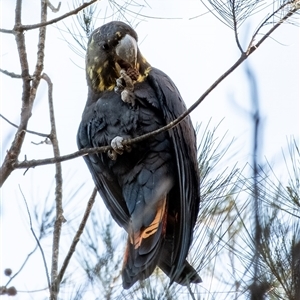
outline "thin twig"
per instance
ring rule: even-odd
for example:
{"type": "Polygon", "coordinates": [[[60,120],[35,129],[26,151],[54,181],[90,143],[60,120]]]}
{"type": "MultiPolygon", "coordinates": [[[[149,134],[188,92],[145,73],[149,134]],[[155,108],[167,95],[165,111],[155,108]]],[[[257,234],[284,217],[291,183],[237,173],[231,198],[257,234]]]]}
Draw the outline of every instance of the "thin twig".
{"type": "Polygon", "coordinates": [[[235,36],[235,40],[238,47],[242,54],[243,52],[244,54],[244,51],[240,43],[238,36],[238,23],[236,15],[236,12],[235,1],[230,2],[232,3],[232,12],[233,24],[233,28],[235,36]]]}
{"type": "MultiPolygon", "coordinates": [[[[49,137],[49,134],[40,133],[35,131],[27,130],[26,131],[26,132],[32,134],[47,138],[49,137]]],[[[10,121],[5,117],[1,114],[0,113],[0,117],[4,119],[6,122],[15,127],[18,128],[18,126],[10,121]]]]}
{"type": "MultiPolygon", "coordinates": [[[[53,164],[57,162],[61,162],[69,160],[83,156],[90,154],[100,153],[102,152],[106,152],[112,149],[112,147],[110,146],[101,146],[103,147],[98,147],[86,149],[79,150],[73,153],[65,155],[55,158],[55,157],[43,159],[35,160],[36,159],[30,160],[26,160],[21,162],[17,162],[13,164],[13,168],[16,169],[25,169],[38,166],[44,165],[53,164]]],[[[135,139],[133,139],[132,142],[135,142],[135,139]]]]}
{"type": "MultiPolygon", "coordinates": [[[[14,275],[10,277],[8,282],[6,283],[5,287],[7,287],[13,279],[17,277],[18,275],[22,270],[31,256],[31,255],[35,253],[35,252],[38,247],[38,243],[33,250],[29,253],[28,254],[23,263],[19,269],[14,275]]],[[[31,225],[30,229],[32,232],[36,240],[37,240],[37,237],[36,237],[31,225]]],[[[29,215],[30,221],[31,223],[31,219],[29,211],[27,205],[27,203],[25,202],[26,203],[27,211],[29,215]]],[[[23,199],[25,200],[24,196],[23,195],[23,199]]]]}
{"type": "MultiPolygon", "coordinates": [[[[51,279],[51,283],[50,300],[56,300],[59,292],[59,286],[60,282],[56,281],[58,270],[59,248],[61,232],[62,225],[65,221],[63,216],[62,197],[62,185],[63,181],[62,174],[61,163],[56,161],[55,166],[55,176],[56,186],[55,191],[56,213],[56,219],[54,225],[53,239],[52,252],[52,262],[51,279]]],[[[48,93],[49,111],[51,127],[51,132],[49,136],[52,143],[54,155],[56,158],[60,156],[55,121],[53,101],[53,85],[48,75],[44,73],[41,77],[48,83],[48,93]]]]}
{"type": "Polygon", "coordinates": [[[51,0],[47,0],[47,5],[51,10],[51,11],[55,13],[58,12],[61,6],[61,2],[59,2],[57,8],[54,7],[50,1],[51,0]]]}
{"type": "Polygon", "coordinates": [[[22,30],[29,30],[36,29],[42,27],[44,27],[48,25],[56,23],[72,15],[74,15],[76,14],[85,8],[99,0],[93,0],[86,3],[83,3],[82,5],[75,9],[57,18],[47,21],[32,25],[23,25],[19,28],[22,30]]]}
{"type": "MultiPolygon", "coordinates": [[[[88,6],[89,6],[99,0],[93,0],[91,1],[83,4],[77,8],[57,18],[47,21],[43,21],[40,23],[32,25],[20,25],[18,28],[19,31],[30,30],[35,29],[56,23],[72,15],[76,14],[83,9],[88,6]]],[[[59,1],[58,7],[54,8],[48,0],[46,0],[46,2],[49,7],[53,12],[57,12],[60,8],[61,1],[60,3],[59,1]]],[[[0,28],[0,32],[4,33],[13,34],[14,34],[14,30],[11,30],[0,28]]],[[[22,1],[23,0],[19,1],[22,2],[22,1]]]]}
{"type": "Polygon", "coordinates": [[[46,276],[48,284],[48,288],[50,288],[50,281],[48,269],[44,253],[41,245],[38,238],[37,237],[33,229],[32,225],[32,221],[30,213],[26,199],[24,195],[20,186],[19,184],[19,189],[20,191],[26,206],[26,209],[28,214],[30,225],[30,229],[36,241],[41,253],[45,270],[46,274],[46,276]]]}
{"type": "Polygon", "coordinates": [[[1,33],[14,34],[14,32],[15,31],[11,30],[0,28],[0,31],[1,33]]]}
{"type": "Polygon", "coordinates": [[[277,28],[289,18],[293,15],[294,15],[296,11],[300,9],[300,7],[295,6],[292,10],[291,10],[282,18],[265,34],[263,36],[254,46],[253,43],[255,39],[255,38],[260,30],[268,21],[268,20],[281,10],[286,6],[291,4],[294,1],[290,1],[288,2],[283,4],[274,12],[267,18],[265,20],[258,28],[255,32],[249,44],[247,51],[247,55],[251,54],[254,51],[274,32],[277,28]]]}
{"type": "Polygon", "coordinates": [[[47,287],[43,288],[42,288],[34,290],[18,290],[18,293],[26,293],[28,295],[32,294],[30,293],[35,293],[47,290],[49,288],[47,287]]]}
{"type": "Polygon", "coordinates": [[[87,204],[87,206],[80,224],[78,229],[73,239],[72,243],[70,247],[67,255],[64,261],[56,280],[58,282],[55,284],[60,284],[68,265],[74,252],[75,252],[76,246],[79,241],[84,229],[89,216],[96,198],[97,193],[97,189],[95,187],[90,198],[87,204]]]}
{"type": "Polygon", "coordinates": [[[18,78],[18,79],[22,78],[22,76],[18,74],[16,74],[12,72],[10,72],[6,70],[0,69],[0,72],[6,75],[11,77],[12,78],[18,78]]]}

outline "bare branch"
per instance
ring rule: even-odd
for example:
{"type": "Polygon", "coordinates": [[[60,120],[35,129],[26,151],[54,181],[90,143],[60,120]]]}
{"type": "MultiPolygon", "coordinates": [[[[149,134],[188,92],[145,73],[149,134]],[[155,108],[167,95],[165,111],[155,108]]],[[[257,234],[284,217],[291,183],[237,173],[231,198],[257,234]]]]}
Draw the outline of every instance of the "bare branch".
{"type": "Polygon", "coordinates": [[[21,162],[17,162],[13,164],[13,168],[16,169],[25,169],[38,166],[44,165],[53,164],[57,162],[61,162],[69,160],[83,156],[90,154],[105,152],[112,150],[112,146],[101,146],[103,147],[98,147],[86,149],[83,149],[70,154],[61,156],[56,158],[55,157],[51,158],[42,159],[36,160],[34,159],[29,161],[27,160],[21,162]]]}
{"type": "Polygon", "coordinates": [[[232,3],[232,10],[233,26],[233,31],[234,29],[236,43],[238,47],[242,54],[244,51],[240,43],[238,36],[238,22],[236,14],[235,1],[230,2],[232,3]]]}
{"type": "Polygon", "coordinates": [[[266,33],[263,36],[254,46],[253,43],[260,30],[263,26],[267,24],[267,22],[285,7],[292,4],[293,2],[294,1],[290,1],[283,4],[276,10],[267,18],[264,21],[258,28],[255,32],[249,44],[247,51],[247,55],[258,48],[275,30],[289,18],[295,14],[300,8],[300,6],[295,5],[286,15],[282,18],[266,33]]]}
{"type": "Polygon", "coordinates": [[[94,189],[91,196],[89,200],[81,222],[77,231],[73,239],[72,243],[70,247],[67,255],[64,261],[60,271],[56,279],[56,284],[60,284],[71,258],[75,251],[77,243],[78,243],[82,234],[89,216],[96,198],[97,193],[97,189],[95,187],[94,189]]]}
{"type": "Polygon", "coordinates": [[[18,79],[22,78],[22,76],[18,74],[12,73],[14,72],[8,72],[10,71],[0,69],[0,73],[1,72],[6,75],[11,77],[12,78],[20,78],[18,79]]]}
{"type": "MultiPolygon", "coordinates": [[[[7,153],[2,166],[0,170],[1,175],[0,182],[0,188],[5,181],[13,170],[13,164],[17,159],[20,153],[22,144],[24,140],[27,127],[28,121],[31,115],[32,105],[29,101],[31,88],[30,83],[29,69],[26,50],[25,39],[23,32],[18,31],[14,32],[20,61],[21,69],[21,73],[23,84],[22,103],[21,116],[21,120],[13,142],[10,148],[7,153]]],[[[21,23],[21,8],[22,2],[21,0],[17,0],[15,14],[15,26],[19,26],[21,23]]]]}
{"type": "MultiPolygon", "coordinates": [[[[26,199],[19,185],[19,189],[22,195],[24,202],[26,206],[26,209],[28,214],[30,226],[30,229],[37,243],[38,249],[39,247],[42,256],[43,262],[45,269],[48,284],[48,288],[50,288],[50,281],[47,264],[46,261],[44,253],[38,238],[37,237],[33,229],[32,224],[31,216],[29,210],[26,199]]],[[[26,264],[24,263],[22,267],[26,264]]],[[[35,251],[34,249],[33,253],[35,251]]],[[[26,259],[25,263],[27,261],[26,259]]]]}
{"type": "Polygon", "coordinates": [[[42,141],[38,142],[35,142],[31,141],[32,144],[37,145],[45,144],[48,145],[52,145],[52,143],[50,139],[48,138],[50,137],[46,137],[46,139],[42,141]]]}
{"type": "Polygon", "coordinates": [[[82,4],[82,5],[75,9],[57,18],[50,20],[46,22],[46,21],[37,24],[31,25],[23,25],[19,28],[22,30],[30,30],[35,29],[46,26],[52,24],[56,23],[72,15],[74,15],[78,13],[78,12],[82,10],[86,7],[94,3],[99,0],[94,0],[87,2],[82,4]]]}
{"type": "Polygon", "coordinates": [[[23,81],[22,107],[21,114],[21,120],[13,142],[9,150],[8,150],[2,166],[0,170],[1,175],[0,182],[0,188],[13,170],[13,164],[16,162],[21,150],[22,145],[25,137],[28,121],[31,116],[32,108],[38,86],[39,86],[40,78],[43,69],[45,41],[46,25],[48,25],[57,22],[71,15],[75,14],[98,0],[95,0],[85,3],[76,9],[64,15],[49,22],[46,22],[47,3],[42,0],[42,6],[46,7],[42,10],[41,23],[27,27],[21,24],[21,15],[22,1],[18,0],[16,5],[15,24],[14,30],[12,31],[15,35],[21,66],[21,77],[23,81]],[[29,73],[29,68],[28,63],[25,43],[24,30],[36,29],[34,28],[40,28],[39,37],[37,62],[31,86],[30,83],[32,79],[29,73]]]}
{"type": "Polygon", "coordinates": [[[15,31],[11,30],[0,28],[0,32],[3,33],[14,34],[14,32],[15,31]]]}
{"type": "Polygon", "coordinates": [[[246,1],[242,0],[232,0],[228,1],[224,0],[207,0],[213,8],[213,10],[209,8],[205,1],[201,0],[205,7],[217,18],[224,24],[230,28],[236,31],[249,16],[253,14],[255,10],[262,6],[266,5],[265,1],[257,0],[250,0],[246,1]]]}
{"type": "Polygon", "coordinates": [[[53,12],[55,13],[58,12],[61,6],[61,2],[59,2],[57,8],[56,8],[51,4],[50,0],[45,1],[47,2],[47,5],[52,11],[53,12]]]}
{"type": "MultiPolygon", "coordinates": [[[[49,137],[49,134],[40,133],[35,131],[30,130],[26,130],[26,132],[32,134],[47,138],[49,137]]],[[[4,119],[6,122],[15,127],[18,128],[18,126],[10,121],[1,114],[0,113],[0,117],[4,119]]]]}
{"type": "MultiPolygon", "coordinates": [[[[26,50],[25,38],[23,30],[20,30],[21,22],[21,11],[22,1],[18,0],[16,5],[15,22],[15,26],[14,30],[16,43],[17,45],[21,68],[21,74],[23,82],[22,104],[20,125],[19,126],[12,144],[7,153],[0,171],[1,175],[0,182],[0,188],[13,170],[13,165],[17,160],[21,150],[25,136],[28,123],[32,113],[32,109],[37,90],[40,80],[41,73],[43,69],[44,55],[45,41],[46,27],[41,27],[39,31],[39,36],[37,60],[34,74],[33,75],[33,81],[29,73],[29,68],[26,50]]],[[[41,2],[42,7],[41,12],[41,21],[46,22],[46,13],[47,7],[44,2],[41,2]]]]}
{"type": "MultiPolygon", "coordinates": [[[[18,275],[22,270],[31,256],[32,255],[33,255],[38,247],[39,244],[37,244],[33,250],[29,253],[28,253],[26,258],[25,259],[23,263],[19,269],[15,274],[14,272],[14,275],[10,277],[9,281],[6,283],[5,287],[7,287],[12,280],[18,276],[18,275]]],[[[36,240],[36,237],[33,231],[33,234],[36,240]]],[[[25,201],[24,195],[23,198],[25,201]]],[[[31,226],[30,230],[32,228],[31,226]]],[[[27,204],[26,205],[27,207],[27,204]]]]}
{"type": "MultiPolygon", "coordinates": [[[[62,199],[62,186],[63,180],[62,176],[61,163],[56,161],[55,166],[55,176],[56,186],[55,191],[56,213],[56,218],[54,226],[53,238],[52,253],[52,259],[51,282],[50,299],[56,300],[59,292],[59,285],[61,283],[56,281],[58,269],[59,248],[61,232],[62,225],[65,221],[63,214],[62,199]]],[[[51,132],[49,136],[52,143],[54,155],[55,158],[59,157],[60,155],[56,130],[54,110],[53,101],[53,85],[48,75],[44,73],[42,77],[48,84],[48,93],[49,111],[51,127],[51,132]]]]}

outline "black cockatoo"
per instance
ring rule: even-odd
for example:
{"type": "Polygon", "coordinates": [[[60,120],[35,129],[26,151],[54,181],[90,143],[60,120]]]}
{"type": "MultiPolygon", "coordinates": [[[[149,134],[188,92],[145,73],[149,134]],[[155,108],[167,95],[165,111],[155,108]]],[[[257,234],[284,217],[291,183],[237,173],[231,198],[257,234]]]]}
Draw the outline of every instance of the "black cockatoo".
{"type": "Polygon", "coordinates": [[[88,88],[88,97],[79,128],[77,139],[79,149],[111,145],[113,150],[84,157],[99,192],[114,220],[128,232],[128,240],[125,253],[122,273],[123,287],[128,290],[136,281],[149,277],[157,266],[170,277],[171,283],[175,282],[185,285],[191,283],[200,283],[201,279],[195,270],[186,260],[191,242],[199,208],[200,197],[199,193],[199,175],[197,161],[195,132],[189,117],[185,118],[179,125],[172,129],[156,135],[129,147],[122,144],[123,140],[137,137],[162,127],[186,111],[185,105],[176,87],[169,77],[161,71],[152,67],[141,54],[137,45],[137,33],[125,23],[115,21],[106,24],[97,29],[91,34],[88,44],[86,56],[86,73],[88,88]]]}

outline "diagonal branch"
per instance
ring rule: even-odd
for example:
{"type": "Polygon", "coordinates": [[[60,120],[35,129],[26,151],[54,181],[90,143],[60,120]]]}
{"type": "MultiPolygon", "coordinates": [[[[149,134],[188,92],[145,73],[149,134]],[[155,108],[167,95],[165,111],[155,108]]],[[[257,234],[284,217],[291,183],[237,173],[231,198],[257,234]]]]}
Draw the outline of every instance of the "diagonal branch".
{"type": "Polygon", "coordinates": [[[253,45],[255,39],[262,27],[266,25],[270,19],[272,19],[276,14],[282,10],[287,6],[291,5],[294,1],[292,0],[291,1],[284,3],[264,20],[254,33],[248,47],[247,52],[247,53],[253,50],[251,50],[252,47],[256,48],[267,38],[283,23],[289,18],[295,14],[300,8],[300,6],[294,5],[293,9],[292,9],[282,18],[265,34],[263,36],[256,45],[253,45]]]}
{"type": "MultiPolygon", "coordinates": [[[[30,130],[26,130],[26,132],[32,134],[47,138],[49,137],[49,134],[40,133],[35,131],[30,130]]],[[[1,119],[2,118],[8,123],[13,126],[13,127],[18,128],[18,126],[9,120],[1,114],[0,115],[1,119]]]]}
{"type": "MultiPolygon", "coordinates": [[[[18,30],[20,31],[37,29],[38,28],[53,24],[58,22],[68,17],[76,14],[85,8],[98,1],[99,0],[93,0],[82,4],[82,5],[77,8],[61,16],[48,21],[42,21],[41,23],[30,25],[23,25],[19,24],[18,30]]],[[[59,4],[57,8],[53,7],[49,1],[47,0],[46,3],[53,12],[57,12],[60,8],[61,1],[59,4]]],[[[11,30],[0,28],[0,32],[4,33],[13,34],[14,34],[14,30],[11,30]]]]}
{"type": "MultiPolygon", "coordinates": [[[[32,221],[28,206],[26,199],[19,185],[19,188],[26,206],[26,209],[28,214],[30,226],[30,229],[37,243],[37,246],[40,250],[42,256],[43,262],[45,269],[48,286],[49,289],[50,287],[50,280],[46,260],[43,249],[38,238],[37,237],[33,229],[32,225],[32,221]]],[[[25,264],[28,258],[29,258],[29,254],[27,257],[27,258],[19,271],[20,272],[25,264]]],[[[35,250],[35,249],[31,252],[33,253],[35,250]]],[[[18,273],[15,274],[15,275],[16,276],[18,273]]]]}
{"type": "Polygon", "coordinates": [[[64,261],[60,271],[56,279],[56,284],[60,284],[63,278],[65,272],[73,254],[74,254],[76,247],[76,246],[79,241],[84,229],[89,216],[96,198],[97,193],[97,189],[95,187],[94,189],[91,196],[89,200],[81,222],[77,231],[73,239],[72,243],[70,247],[67,255],[64,261]]]}
{"type": "Polygon", "coordinates": [[[23,30],[30,30],[35,29],[49,25],[56,23],[68,17],[76,14],[85,8],[99,0],[94,0],[87,2],[82,4],[82,5],[75,9],[61,16],[48,21],[42,22],[37,24],[29,25],[22,25],[21,28],[23,30]]]}
{"type": "MultiPolygon", "coordinates": [[[[247,58],[247,54],[243,54],[231,68],[230,68],[214,82],[196,102],[187,110],[176,119],[165,126],[161,128],[133,139],[124,140],[122,143],[124,146],[129,145],[146,140],[150,137],[171,129],[177,125],[193,111],[210,93],[212,91],[247,58]]],[[[52,164],[56,162],[60,162],[68,160],[85,155],[98,153],[102,152],[106,152],[113,149],[111,146],[105,146],[101,147],[98,147],[80,150],[68,155],[61,156],[56,158],[55,157],[46,159],[25,161],[21,162],[16,162],[13,167],[16,168],[28,168],[37,166],[41,165],[52,164]]]]}

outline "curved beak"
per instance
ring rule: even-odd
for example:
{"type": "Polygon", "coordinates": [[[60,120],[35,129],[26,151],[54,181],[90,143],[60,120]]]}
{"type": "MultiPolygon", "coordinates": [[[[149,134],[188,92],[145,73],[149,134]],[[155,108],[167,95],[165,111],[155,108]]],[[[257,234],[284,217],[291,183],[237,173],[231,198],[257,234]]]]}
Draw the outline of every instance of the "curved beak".
{"type": "Polygon", "coordinates": [[[128,34],[127,34],[120,40],[119,44],[116,47],[116,53],[119,59],[123,61],[123,63],[129,64],[132,68],[135,68],[137,59],[137,43],[135,39],[128,34]]]}

